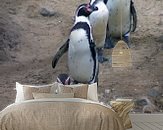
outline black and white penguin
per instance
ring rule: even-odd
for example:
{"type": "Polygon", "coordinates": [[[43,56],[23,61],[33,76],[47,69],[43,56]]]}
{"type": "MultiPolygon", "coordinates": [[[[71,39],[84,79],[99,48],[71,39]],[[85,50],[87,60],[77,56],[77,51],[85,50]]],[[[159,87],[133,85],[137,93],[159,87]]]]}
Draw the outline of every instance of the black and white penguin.
{"type": "Polygon", "coordinates": [[[109,11],[109,15],[108,28],[109,29],[108,31],[107,38],[109,38],[108,42],[110,42],[110,45],[106,43],[106,48],[113,48],[114,46],[112,42],[114,42],[118,40],[120,40],[122,34],[122,36],[124,41],[128,43],[129,43],[130,32],[134,32],[136,28],[137,24],[137,18],[136,9],[135,9],[133,0],[104,0],[104,2],[106,5],[109,11]]]}
{"type": "Polygon", "coordinates": [[[96,50],[94,40],[93,42],[92,30],[88,17],[93,11],[97,10],[97,8],[88,4],[85,6],[86,5],[82,5],[77,9],[76,13],[75,22],[70,34],[69,40],[68,59],[68,65],[70,74],[74,80],[83,83],[92,83],[96,82],[98,73],[98,63],[96,50]]]}
{"type": "Polygon", "coordinates": [[[97,82],[98,76],[98,62],[95,44],[93,40],[92,31],[92,30],[88,17],[92,12],[97,10],[98,9],[94,6],[89,5],[91,4],[83,4],[78,7],[76,12],[75,21],[73,26],[71,30],[69,38],[66,43],[62,46],[54,57],[52,62],[52,66],[54,69],[60,57],[68,50],[68,66],[71,77],[77,82],[84,83],[92,83],[97,82]]]}
{"type": "Polygon", "coordinates": [[[98,10],[93,12],[89,17],[89,20],[92,27],[93,33],[93,37],[96,44],[98,55],[98,59],[100,63],[101,61],[101,63],[107,60],[103,55],[103,50],[106,38],[107,28],[108,20],[109,16],[109,12],[108,9],[103,0],[91,0],[90,3],[92,5],[98,8],[98,10]]]}

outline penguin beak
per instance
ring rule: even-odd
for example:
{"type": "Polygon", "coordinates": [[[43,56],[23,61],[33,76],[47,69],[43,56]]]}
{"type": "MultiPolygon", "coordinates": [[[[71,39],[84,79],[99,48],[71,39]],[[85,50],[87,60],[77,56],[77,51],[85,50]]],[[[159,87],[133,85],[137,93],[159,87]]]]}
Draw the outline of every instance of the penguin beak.
{"type": "Polygon", "coordinates": [[[86,6],[86,10],[91,13],[92,12],[97,10],[99,9],[95,6],[88,4],[86,6]]]}

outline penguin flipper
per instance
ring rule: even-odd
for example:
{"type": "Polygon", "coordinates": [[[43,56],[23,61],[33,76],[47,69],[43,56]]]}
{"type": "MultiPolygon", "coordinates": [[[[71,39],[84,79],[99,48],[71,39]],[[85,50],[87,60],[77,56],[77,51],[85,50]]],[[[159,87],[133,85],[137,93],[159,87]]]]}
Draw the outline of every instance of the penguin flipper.
{"type": "Polygon", "coordinates": [[[69,45],[69,38],[59,49],[55,55],[52,61],[52,67],[55,68],[59,60],[62,56],[62,55],[68,51],[69,45]]]}
{"type": "Polygon", "coordinates": [[[132,31],[133,33],[136,29],[137,25],[137,14],[136,10],[134,6],[134,2],[131,0],[131,14],[133,18],[133,27],[132,31]]]}

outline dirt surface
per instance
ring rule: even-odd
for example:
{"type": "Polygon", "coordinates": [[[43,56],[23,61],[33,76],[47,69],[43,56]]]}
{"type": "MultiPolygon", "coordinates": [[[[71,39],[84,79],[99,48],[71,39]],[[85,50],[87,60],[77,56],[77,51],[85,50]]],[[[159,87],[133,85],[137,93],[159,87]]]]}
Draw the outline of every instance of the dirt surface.
{"type": "MultiPolygon", "coordinates": [[[[59,73],[68,72],[67,67],[67,58],[66,53],[60,60],[55,70],[51,66],[52,57],[58,49],[66,40],[73,23],[72,19],[76,8],[80,3],[86,2],[86,0],[64,0],[60,1],[56,0],[1,0],[0,3],[0,110],[1,110],[8,105],[14,102],[16,93],[15,89],[15,82],[19,82],[23,84],[47,84],[55,81],[56,77],[59,73]],[[46,17],[39,14],[42,8],[45,8],[53,12],[53,16],[46,17]]],[[[104,100],[106,102],[111,98],[123,97],[134,98],[140,98],[144,96],[151,99],[148,95],[155,88],[163,95],[163,21],[163,0],[134,0],[138,15],[138,26],[136,31],[131,36],[131,50],[133,61],[133,66],[130,68],[112,68],[109,63],[100,64],[99,84],[99,88],[98,88],[100,100],[104,100]],[[110,90],[109,97],[106,93],[106,90],[110,90]]],[[[158,108],[157,111],[162,111],[162,108],[158,104],[154,104],[158,108]]],[[[152,98],[152,103],[156,103],[154,101],[152,98]]]]}

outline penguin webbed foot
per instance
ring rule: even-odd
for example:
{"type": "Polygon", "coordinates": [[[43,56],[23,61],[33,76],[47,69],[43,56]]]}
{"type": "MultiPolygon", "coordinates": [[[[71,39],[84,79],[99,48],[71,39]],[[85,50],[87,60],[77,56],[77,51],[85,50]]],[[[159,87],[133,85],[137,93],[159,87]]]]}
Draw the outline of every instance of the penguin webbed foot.
{"type": "Polygon", "coordinates": [[[129,48],[130,48],[129,36],[123,36],[123,40],[125,41],[129,48]]]}
{"type": "Polygon", "coordinates": [[[103,63],[109,60],[103,55],[103,48],[97,48],[98,60],[99,63],[103,63]]]}
{"type": "Polygon", "coordinates": [[[102,56],[98,56],[98,61],[99,63],[103,63],[109,61],[106,57],[102,56]]]}
{"type": "Polygon", "coordinates": [[[104,46],[105,49],[109,49],[114,48],[114,43],[112,39],[110,38],[112,37],[107,37],[109,38],[106,38],[104,46]]]}
{"type": "MultiPolygon", "coordinates": [[[[116,43],[120,40],[121,40],[120,36],[119,38],[109,37],[107,38],[106,38],[104,46],[104,49],[110,49],[114,48],[116,43]]],[[[125,35],[122,37],[122,40],[127,43],[128,47],[130,48],[129,36],[125,35]]]]}

